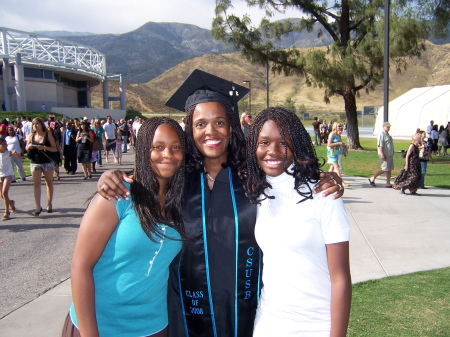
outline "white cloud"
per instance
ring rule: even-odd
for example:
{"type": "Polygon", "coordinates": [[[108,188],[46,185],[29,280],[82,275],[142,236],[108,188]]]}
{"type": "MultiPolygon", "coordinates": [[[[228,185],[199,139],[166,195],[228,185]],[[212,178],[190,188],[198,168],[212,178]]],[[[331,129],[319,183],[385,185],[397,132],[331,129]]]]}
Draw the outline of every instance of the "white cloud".
{"type": "MultiPolygon", "coordinates": [[[[192,24],[209,29],[214,16],[215,0],[209,0],[113,0],[23,0],[5,1],[0,12],[0,22],[3,27],[26,31],[59,30],[99,33],[125,33],[139,27],[148,22],[175,22],[192,24]]],[[[264,10],[257,8],[249,9],[244,1],[235,0],[233,4],[235,8],[234,12],[239,15],[248,13],[252,19],[253,25],[257,26],[264,15],[264,10]]],[[[296,12],[289,12],[290,16],[298,17],[300,13],[296,12]]]]}

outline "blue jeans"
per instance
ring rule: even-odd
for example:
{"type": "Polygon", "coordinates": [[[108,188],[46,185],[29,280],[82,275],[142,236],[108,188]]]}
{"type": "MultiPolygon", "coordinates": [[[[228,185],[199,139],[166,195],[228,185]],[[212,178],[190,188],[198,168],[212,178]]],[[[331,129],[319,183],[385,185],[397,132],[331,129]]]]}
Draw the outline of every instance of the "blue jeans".
{"type": "Polygon", "coordinates": [[[314,131],[315,135],[315,145],[321,145],[321,142],[320,131],[314,131]]]}
{"type": "Polygon", "coordinates": [[[97,151],[97,161],[98,165],[102,165],[102,152],[104,151],[97,151]]]}
{"type": "Polygon", "coordinates": [[[423,188],[425,187],[424,182],[425,175],[427,170],[427,161],[420,161],[421,165],[421,178],[419,184],[419,188],[423,188]]]}

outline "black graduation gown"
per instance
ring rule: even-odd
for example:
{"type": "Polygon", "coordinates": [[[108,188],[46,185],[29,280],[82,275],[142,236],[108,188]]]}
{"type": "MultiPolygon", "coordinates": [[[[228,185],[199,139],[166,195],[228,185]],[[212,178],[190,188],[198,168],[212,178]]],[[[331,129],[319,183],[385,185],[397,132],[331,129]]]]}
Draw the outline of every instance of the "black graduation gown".
{"type": "Polygon", "coordinates": [[[187,174],[186,180],[184,216],[186,232],[189,238],[180,253],[171,264],[170,271],[168,296],[169,302],[169,337],[189,336],[194,337],[227,337],[236,336],[243,337],[252,336],[254,319],[259,296],[261,268],[261,253],[254,237],[254,229],[256,218],[256,205],[250,204],[245,196],[241,181],[234,170],[226,168],[220,171],[216,178],[213,190],[209,189],[205,175],[198,173],[187,174]],[[234,193],[234,204],[229,178],[231,174],[234,193]],[[238,237],[236,237],[236,214],[238,221],[238,237]],[[202,179],[204,193],[202,198],[202,179]],[[236,316],[238,323],[236,327],[236,316]]]}

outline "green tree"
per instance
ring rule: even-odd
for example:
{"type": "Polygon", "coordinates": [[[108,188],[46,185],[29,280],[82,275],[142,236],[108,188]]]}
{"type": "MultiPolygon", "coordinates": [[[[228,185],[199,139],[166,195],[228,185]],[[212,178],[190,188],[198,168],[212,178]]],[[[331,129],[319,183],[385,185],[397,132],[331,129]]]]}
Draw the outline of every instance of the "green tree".
{"type": "MultiPolygon", "coordinates": [[[[331,95],[339,95],[344,99],[347,124],[349,146],[354,149],[360,149],[356,100],[360,90],[371,91],[383,78],[383,26],[384,22],[383,9],[384,0],[337,0],[333,3],[329,1],[311,0],[245,0],[249,6],[258,6],[266,11],[266,17],[286,9],[298,9],[300,18],[296,20],[285,20],[272,22],[267,18],[262,20],[259,27],[254,27],[249,16],[238,17],[228,13],[232,7],[232,0],[216,0],[216,16],[213,22],[212,33],[215,38],[228,43],[241,50],[244,56],[256,63],[269,64],[273,73],[304,76],[307,84],[324,89],[324,101],[328,103],[331,95]],[[294,46],[288,49],[275,49],[273,43],[292,32],[312,31],[316,24],[320,26],[319,35],[328,34],[335,43],[325,48],[311,48],[307,52],[303,52],[294,46]]],[[[424,38],[431,32],[431,23],[439,23],[441,29],[448,20],[448,11],[436,10],[437,0],[391,0],[390,33],[390,62],[399,72],[407,66],[407,57],[420,56],[424,48],[424,38]],[[441,19],[432,21],[429,19],[436,16],[441,19]]]]}
{"type": "Polygon", "coordinates": [[[287,97],[283,106],[284,108],[293,112],[296,112],[296,109],[295,104],[290,97],[288,99],[287,97]]]}

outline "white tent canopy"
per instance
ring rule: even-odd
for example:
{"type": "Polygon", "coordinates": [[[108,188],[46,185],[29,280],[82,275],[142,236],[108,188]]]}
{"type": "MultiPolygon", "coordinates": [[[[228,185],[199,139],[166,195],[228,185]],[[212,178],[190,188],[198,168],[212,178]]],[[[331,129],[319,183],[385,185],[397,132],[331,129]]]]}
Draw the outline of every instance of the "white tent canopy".
{"type": "MultiPolygon", "coordinates": [[[[409,137],[413,135],[418,127],[424,131],[432,119],[435,124],[446,126],[448,121],[450,121],[450,85],[437,86],[418,88],[412,89],[389,103],[389,113],[388,120],[392,125],[389,133],[394,137],[409,137]]],[[[382,129],[384,114],[384,106],[378,110],[373,134],[377,135],[382,129]]]]}

